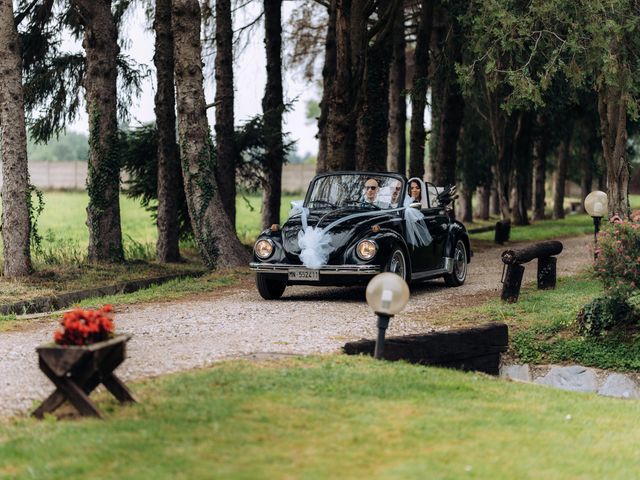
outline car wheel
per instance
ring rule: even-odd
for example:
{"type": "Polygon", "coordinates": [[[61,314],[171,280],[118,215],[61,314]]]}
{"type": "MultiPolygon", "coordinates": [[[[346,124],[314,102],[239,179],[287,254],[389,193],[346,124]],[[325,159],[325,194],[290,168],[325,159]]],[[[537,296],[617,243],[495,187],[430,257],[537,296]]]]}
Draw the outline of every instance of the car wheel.
{"type": "Polygon", "coordinates": [[[467,251],[463,241],[461,240],[457,240],[453,257],[453,270],[451,274],[444,275],[444,279],[447,286],[454,287],[461,286],[466,280],[468,264],[467,261],[467,251]]]}
{"type": "Polygon", "coordinates": [[[267,277],[265,274],[257,273],[256,276],[256,283],[257,289],[262,298],[268,300],[272,300],[279,299],[285,291],[286,285],[286,281],[276,279],[267,277]]]}
{"type": "Polygon", "coordinates": [[[385,266],[384,271],[387,272],[395,273],[401,277],[404,281],[409,282],[410,277],[408,269],[408,265],[405,254],[402,248],[395,246],[385,266]]]}

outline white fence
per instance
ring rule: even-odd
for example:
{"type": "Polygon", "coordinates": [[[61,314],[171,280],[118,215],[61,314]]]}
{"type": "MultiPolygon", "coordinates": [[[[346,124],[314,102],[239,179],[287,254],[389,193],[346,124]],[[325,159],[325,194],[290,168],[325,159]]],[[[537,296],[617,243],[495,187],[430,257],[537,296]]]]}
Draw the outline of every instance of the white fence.
{"type": "MultiPolygon", "coordinates": [[[[36,161],[28,163],[31,183],[42,190],[58,189],[84,190],[86,186],[87,170],[87,163],[80,161],[36,161]]],[[[288,164],[284,166],[282,186],[284,192],[294,192],[305,191],[310,181],[315,174],[315,165],[299,164],[288,164]]],[[[0,171],[0,186],[2,183],[2,175],[0,171]]],[[[121,178],[125,179],[124,173],[121,178]]]]}

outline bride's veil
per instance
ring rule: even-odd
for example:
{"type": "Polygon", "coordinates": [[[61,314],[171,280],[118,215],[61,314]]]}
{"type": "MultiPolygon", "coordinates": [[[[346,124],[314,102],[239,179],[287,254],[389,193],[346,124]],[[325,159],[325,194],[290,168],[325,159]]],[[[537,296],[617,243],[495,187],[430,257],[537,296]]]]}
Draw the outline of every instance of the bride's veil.
{"type": "Polygon", "coordinates": [[[421,191],[421,198],[420,203],[422,204],[422,208],[425,209],[429,207],[427,196],[428,194],[424,181],[417,177],[413,177],[408,180],[407,186],[408,185],[407,193],[410,197],[410,185],[412,181],[417,181],[420,187],[421,191]]]}

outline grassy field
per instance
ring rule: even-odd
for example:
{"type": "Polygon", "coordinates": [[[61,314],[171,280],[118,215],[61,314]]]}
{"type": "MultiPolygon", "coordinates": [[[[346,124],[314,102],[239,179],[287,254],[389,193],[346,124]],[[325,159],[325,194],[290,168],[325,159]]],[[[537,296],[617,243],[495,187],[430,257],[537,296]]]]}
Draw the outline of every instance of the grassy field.
{"type": "MultiPolygon", "coordinates": [[[[252,245],[260,232],[262,197],[258,195],[248,195],[244,196],[238,196],[236,203],[237,212],[236,219],[236,230],[239,238],[244,244],[252,245]]],[[[291,200],[302,200],[305,195],[301,194],[296,196],[286,195],[282,197],[280,213],[281,222],[284,223],[288,215],[291,208],[291,200]]]]}
{"type": "Polygon", "coordinates": [[[635,478],[640,468],[637,446],[640,441],[640,430],[632,427],[640,415],[640,403],[502,381],[482,375],[341,356],[257,363],[231,362],[198,372],[174,375],[133,386],[142,403],[123,408],[106,399],[99,404],[107,414],[107,420],[43,421],[20,419],[0,425],[0,477],[20,479],[110,478],[129,479],[185,479],[350,478],[439,479],[484,478],[498,479],[635,478]]]}
{"type": "MultiPolygon", "coordinates": [[[[53,191],[44,193],[44,210],[38,222],[39,231],[43,239],[43,248],[49,251],[67,251],[66,258],[83,258],[88,242],[88,230],[86,226],[86,207],[88,200],[87,192],[65,192],[53,191]]],[[[151,259],[155,254],[155,244],[157,237],[156,226],[150,214],[136,201],[122,195],[120,199],[123,240],[128,257],[138,259],[151,259]]],[[[240,238],[244,243],[251,244],[260,232],[260,212],[262,200],[259,195],[239,196],[236,203],[237,211],[237,231],[240,238]]],[[[302,197],[284,196],[282,200],[281,217],[286,218],[290,209],[290,201],[302,197]]],[[[188,243],[183,246],[188,249],[194,246],[188,243]]]]}
{"type": "MultiPolygon", "coordinates": [[[[568,215],[565,219],[555,220],[546,220],[538,221],[527,226],[512,226],[510,234],[510,242],[537,241],[555,238],[560,238],[593,233],[593,221],[588,215],[568,215]]],[[[471,234],[471,238],[478,240],[492,241],[494,237],[494,231],[471,234]]],[[[499,219],[495,219],[494,223],[499,219]]]]}
{"type": "MultiPolygon", "coordinates": [[[[592,218],[585,214],[572,214],[567,215],[564,219],[552,220],[553,219],[537,221],[527,226],[512,226],[510,236],[510,242],[539,241],[549,239],[576,236],[584,234],[593,234],[594,227],[592,218]]],[[[494,236],[494,232],[482,232],[484,233],[472,234],[473,239],[484,241],[493,240],[494,236]]],[[[630,195],[630,202],[632,210],[640,208],[640,195],[630,195]]],[[[489,225],[493,225],[500,219],[496,217],[487,222],[480,222],[471,225],[467,225],[467,228],[471,228],[489,225]]],[[[580,200],[578,199],[566,199],[567,206],[571,200],[580,200]]]]}

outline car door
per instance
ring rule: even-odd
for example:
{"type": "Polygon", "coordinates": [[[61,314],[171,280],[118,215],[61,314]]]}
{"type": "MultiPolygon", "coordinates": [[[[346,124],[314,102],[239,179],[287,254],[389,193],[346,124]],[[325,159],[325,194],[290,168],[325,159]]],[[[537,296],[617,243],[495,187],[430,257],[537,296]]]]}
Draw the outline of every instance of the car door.
{"type": "Polygon", "coordinates": [[[447,238],[449,225],[450,220],[444,209],[434,208],[424,209],[425,221],[430,234],[433,240],[429,247],[430,248],[426,262],[426,269],[430,270],[443,268],[444,264],[443,262],[444,250],[447,238]]]}
{"type": "Polygon", "coordinates": [[[443,259],[445,247],[449,229],[450,219],[446,211],[442,206],[438,205],[437,198],[437,189],[433,184],[426,182],[429,208],[422,210],[428,230],[433,239],[427,262],[427,269],[431,270],[443,268],[444,264],[443,259]]]}
{"type": "MultiPolygon", "coordinates": [[[[432,243],[425,245],[409,245],[412,267],[412,272],[417,273],[424,272],[431,269],[433,253],[433,248],[432,243]]],[[[420,219],[419,221],[423,226],[427,226],[426,216],[424,219],[420,219]]]]}

